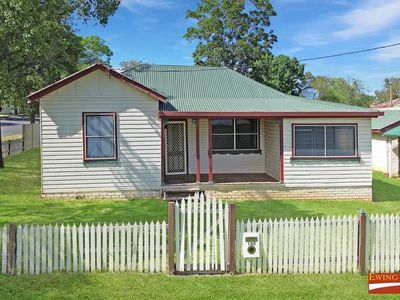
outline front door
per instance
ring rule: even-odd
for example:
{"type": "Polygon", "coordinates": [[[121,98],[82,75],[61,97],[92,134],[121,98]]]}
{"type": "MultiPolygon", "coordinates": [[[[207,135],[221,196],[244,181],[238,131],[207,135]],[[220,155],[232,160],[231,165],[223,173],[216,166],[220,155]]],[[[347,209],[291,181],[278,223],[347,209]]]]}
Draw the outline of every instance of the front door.
{"type": "Polygon", "coordinates": [[[181,174],[186,174],[186,121],[171,121],[167,123],[166,130],[166,175],[181,174]]]}

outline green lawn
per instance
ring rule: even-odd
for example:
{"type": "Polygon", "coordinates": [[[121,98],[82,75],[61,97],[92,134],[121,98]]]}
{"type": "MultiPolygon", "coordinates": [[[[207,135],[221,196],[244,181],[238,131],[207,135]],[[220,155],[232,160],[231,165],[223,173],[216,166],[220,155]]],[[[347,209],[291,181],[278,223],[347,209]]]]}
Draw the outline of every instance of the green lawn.
{"type": "MultiPolygon", "coordinates": [[[[0,275],[0,299],[155,299],[160,298],[237,299],[367,299],[367,277],[356,274],[326,275],[269,275],[201,276],[180,277],[176,276],[126,273],[64,274],[66,273],[35,276],[10,276],[0,275]]],[[[9,223],[43,223],[116,221],[121,222],[144,220],[167,219],[167,202],[158,199],[146,200],[141,199],[123,200],[85,200],[81,199],[61,200],[54,199],[44,200],[40,198],[40,173],[39,150],[36,149],[5,159],[5,169],[0,170],[0,224],[9,223]]],[[[400,179],[390,179],[379,173],[374,173],[374,202],[356,201],[237,201],[237,217],[244,218],[295,217],[357,214],[360,208],[365,208],[369,214],[376,213],[400,213],[400,179]]]]}

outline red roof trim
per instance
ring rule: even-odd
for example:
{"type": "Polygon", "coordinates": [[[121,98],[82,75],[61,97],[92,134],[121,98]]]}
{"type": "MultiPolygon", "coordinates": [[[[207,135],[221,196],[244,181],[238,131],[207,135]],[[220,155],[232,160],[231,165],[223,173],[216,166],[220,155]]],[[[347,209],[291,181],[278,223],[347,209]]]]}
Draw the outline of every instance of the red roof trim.
{"type": "Polygon", "coordinates": [[[400,121],[397,121],[393,123],[384,127],[379,130],[382,134],[383,133],[387,131],[396,127],[400,126],[400,121]]]}
{"type": "Polygon", "coordinates": [[[382,116],[383,112],[376,111],[366,112],[187,112],[165,111],[161,111],[159,115],[162,117],[186,118],[197,117],[211,118],[212,117],[373,117],[382,116]]]}
{"type": "Polygon", "coordinates": [[[166,102],[166,97],[151,89],[131,79],[100,63],[97,63],[82,70],[72,74],[50,85],[28,95],[27,98],[30,100],[36,100],[64,86],[93,72],[97,70],[101,70],[111,76],[124,81],[157,100],[162,102],[166,102]]]}

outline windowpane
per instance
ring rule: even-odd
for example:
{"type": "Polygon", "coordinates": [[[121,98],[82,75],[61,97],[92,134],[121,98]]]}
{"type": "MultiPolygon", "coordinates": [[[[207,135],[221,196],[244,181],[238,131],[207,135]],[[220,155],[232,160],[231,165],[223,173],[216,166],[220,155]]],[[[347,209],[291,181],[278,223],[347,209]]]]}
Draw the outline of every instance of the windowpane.
{"type": "Polygon", "coordinates": [[[114,116],[110,115],[87,115],[86,118],[86,135],[89,136],[113,136],[114,126],[114,116]]]}
{"type": "Polygon", "coordinates": [[[325,135],[323,126],[295,126],[295,156],[325,156],[325,135]]]}
{"type": "Polygon", "coordinates": [[[236,138],[236,148],[239,149],[257,149],[257,135],[237,135],[236,138]]]}
{"type": "Polygon", "coordinates": [[[355,156],[355,126],[327,126],[326,129],[327,156],[355,156]]]}
{"type": "Polygon", "coordinates": [[[89,158],[97,158],[114,157],[114,139],[113,137],[109,138],[107,137],[87,137],[86,152],[86,157],[89,158]]]}
{"type": "Polygon", "coordinates": [[[234,149],[234,139],[233,135],[213,135],[212,138],[213,149],[223,149],[230,150],[234,149]]]}
{"type": "Polygon", "coordinates": [[[215,134],[221,133],[225,133],[229,134],[229,133],[233,134],[234,130],[233,129],[233,119],[213,119],[212,122],[212,133],[215,134]]]}
{"type": "Polygon", "coordinates": [[[257,133],[258,129],[257,128],[257,119],[236,119],[236,133],[257,133]]]}

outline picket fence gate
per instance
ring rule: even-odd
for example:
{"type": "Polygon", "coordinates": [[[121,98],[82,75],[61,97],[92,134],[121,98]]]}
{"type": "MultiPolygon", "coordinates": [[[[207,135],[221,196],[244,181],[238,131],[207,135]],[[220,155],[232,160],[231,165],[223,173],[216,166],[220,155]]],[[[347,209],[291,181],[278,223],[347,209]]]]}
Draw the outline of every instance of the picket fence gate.
{"type": "Polygon", "coordinates": [[[237,233],[236,248],[236,272],[241,273],[333,273],[358,272],[358,217],[353,215],[348,217],[311,218],[270,220],[237,221],[236,229],[237,233]],[[244,232],[260,232],[260,258],[252,259],[243,259],[242,254],[242,237],[244,232]]]}
{"type": "Polygon", "coordinates": [[[76,272],[110,271],[115,272],[133,271],[142,272],[166,272],[167,258],[167,226],[165,222],[140,223],[114,224],[69,225],[38,225],[24,226],[18,225],[16,231],[16,261],[15,266],[16,274],[31,274],[50,273],[59,271],[76,272]]]}
{"type": "Polygon", "coordinates": [[[175,226],[174,230],[175,240],[175,273],[183,272],[186,273],[209,273],[226,272],[229,261],[229,252],[228,250],[229,236],[228,228],[229,224],[229,204],[223,202],[203,193],[199,194],[197,193],[192,197],[190,196],[174,203],[174,222],[175,226]]]}

